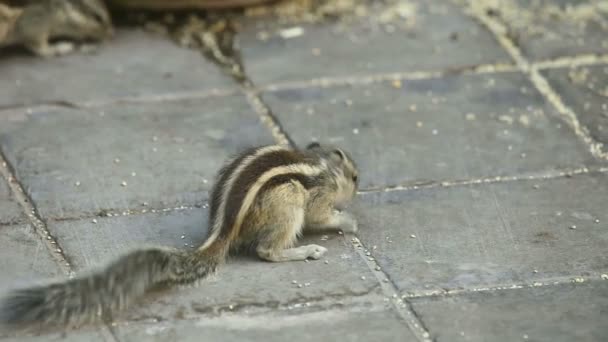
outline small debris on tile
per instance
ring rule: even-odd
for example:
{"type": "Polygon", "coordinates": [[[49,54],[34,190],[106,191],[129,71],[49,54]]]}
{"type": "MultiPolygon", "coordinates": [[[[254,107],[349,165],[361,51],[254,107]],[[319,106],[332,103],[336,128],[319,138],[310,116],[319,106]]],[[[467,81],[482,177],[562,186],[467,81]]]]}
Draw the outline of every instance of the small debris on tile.
{"type": "Polygon", "coordinates": [[[577,229],[577,226],[576,225],[572,225],[569,227],[572,231],[573,230],[577,229]]]}
{"type": "Polygon", "coordinates": [[[413,104],[409,106],[409,110],[412,112],[416,112],[417,110],[417,105],[413,104]]]}
{"type": "Polygon", "coordinates": [[[158,142],[158,137],[157,136],[153,136],[152,139],[152,141],[156,142],[157,140],[158,142]]]}
{"type": "Polygon", "coordinates": [[[416,237],[416,235],[415,234],[411,234],[410,237],[411,238],[415,239],[416,237]]]}
{"type": "Polygon", "coordinates": [[[600,276],[602,280],[608,280],[608,274],[601,274],[600,276]]]}
{"type": "Polygon", "coordinates": [[[305,30],[301,27],[297,26],[298,27],[295,27],[284,29],[279,32],[279,35],[284,39],[292,39],[303,35],[305,30]]]}
{"type": "Polygon", "coordinates": [[[467,113],[465,116],[466,120],[470,121],[474,121],[476,119],[476,115],[473,113],[467,113]]]}
{"type": "Polygon", "coordinates": [[[122,181],[121,184],[121,186],[126,187],[127,186],[127,182],[126,181],[122,181]]]}
{"type": "Polygon", "coordinates": [[[136,172],[131,172],[131,176],[134,177],[137,175],[136,172]]]}
{"type": "Polygon", "coordinates": [[[402,87],[402,83],[401,80],[397,79],[395,80],[393,80],[392,85],[393,87],[398,89],[402,87]]]}
{"type": "Polygon", "coordinates": [[[355,128],[352,130],[353,134],[358,135],[359,133],[359,129],[355,128]]]}
{"type": "Polygon", "coordinates": [[[599,219],[595,219],[594,222],[596,223],[600,223],[600,220],[599,219]]]}
{"type": "Polygon", "coordinates": [[[114,163],[118,163],[116,164],[120,163],[120,158],[115,158],[114,161],[114,163]]]}
{"type": "Polygon", "coordinates": [[[328,260],[324,260],[325,265],[326,264],[329,264],[329,261],[328,260]]]}
{"type": "Polygon", "coordinates": [[[416,124],[416,126],[420,128],[421,127],[423,126],[423,123],[419,121],[417,121],[416,124]]]}
{"type": "Polygon", "coordinates": [[[92,223],[96,224],[98,222],[97,219],[92,219],[92,223]]]}
{"type": "Polygon", "coordinates": [[[362,279],[360,280],[364,280],[367,278],[364,276],[359,277],[362,279]]]}
{"type": "Polygon", "coordinates": [[[81,185],[80,181],[76,181],[75,184],[76,187],[79,187],[81,185]]]}
{"type": "Polygon", "coordinates": [[[181,235],[180,239],[181,237],[181,239],[185,239],[185,235],[181,235]]]}

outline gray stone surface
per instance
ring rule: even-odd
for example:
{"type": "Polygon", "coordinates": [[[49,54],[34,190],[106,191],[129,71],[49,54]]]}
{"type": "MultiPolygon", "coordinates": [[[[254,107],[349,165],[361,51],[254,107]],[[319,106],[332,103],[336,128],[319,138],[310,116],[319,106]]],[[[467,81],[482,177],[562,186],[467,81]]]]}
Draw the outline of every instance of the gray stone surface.
{"type": "Polygon", "coordinates": [[[480,293],[446,297],[417,299],[412,302],[414,308],[432,331],[432,336],[437,341],[487,341],[491,337],[491,341],[545,341],[549,342],[568,341],[605,341],[608,334],[608,326],[605,319],[608,309],[608,281],[599,281],[589,283],[575,284],[480,293]]]}
{"type": "Polygon", "coordinates": [[[117,327],[118,335],[121,341],[202,341],[292,341],[297,342],[312,341],[395,341],[404,342],[417,341],[405,325],[392,312],[373,310],[330,310],[322,312],[302,314],[274,314],[249,316],[239,315],[227,315],[215,318],[202,318],[194,320],[176,321],[167,321],[154,324],[142,324],[117,327]]]}
{"type": "MultiPolygon", "coordinates": [[[[344,237],[334,234],[326,235],[312,235],[298,244],[315,243],[330,249],[322,261],[273,263],[260,261],[255,256],[234,258],[221,268],[218,274],[205,282],[198,288],[175,289],[159,294],[158,298],[151,299],[128,315],[132,318],[158,317],[165,319],[180,316],[198,315],[227,309],[231,304],[236,307],[261,306],[275,307],[292,305],[296,303],[315,302],[327,297],[339,302],[342,297],[358,297],[376,291],[378,284],[374,276],[344,237]]],[[[89,220],[50,222],[49,229],[54,232],[78,271],[83,271],[100,267],[119,255],[142,246],[171,246],[185,248],[198,245],[206,235],[207,210],[198,209],[180,212],[105,218],[98,219],[96,224],[89,220]]]]}
{"type": "Polygon", "coordinates": [[[440,3],[418,0],[406,2],[399,7],[383,11],[348,24],[294,25],[304,28],[304,34],[298,37],[286,39],[281,37],[280,31],[290,29],[293,25],[276,27],[271,20],[267,21],[270,27],[248,29],[239,37],[246,70],[254,82],[260,85],[269,83],[302,80],[324,77],[344,77],[379,73],[458,68],[484,63],[509,62],[510,58],[498,45],[488,32],[484,30],[472,19],[447,2],[440,3]],[[382,24],[382,17],[389,18],[395,16],[394,24],[382,24]],[[271,35],[266,41],[258,39],[262,31],[271,35]]]}
{"type": "Polygon", "coordinates": [[[608,8],[600,1],[566,0],[542,0],[538,1],[520,0],[508,0],[492,3],[500,6],[487,6],[494,9],[494,13],[500,20],[506,22],[509,29],[507,33],[529,58],[536,60],[583,54],[599,54],[608,53],[608,8]]]}
{"type": "Polygon", "coordinates": [[[0,280],[0,296],[4,296],[6,291],[12,288],[30,284],[34,281],[44,280],[50,277],[59,277],[61,272],[49,254],[48,250],[36,234],[30,225],[10,225],[6,226],[0,226],[0,245],[3,246],[0,250],[0,280]]]}
{"type": "Polygon", "coordinates": [[[8,111],[0,119],[0,142],[9,161],[15,169],[18,177],[44,217],[70,217],[95,214],[104,209],[124,209],[142,208],[142,203],[147,202],[151,207],[200,204],[206,197],[216,173],[228,156],[249,145],[273,143],[271,135],[241,95],[226,97],[158,103],[116,105],[87,110],[38,107],[30,113],[24,110],[8,111]]]}
{"type": "MultiPolygon", "coordinates": [[[[576,136],[543,94],[537,93],[526,72],[505,72],[504,63],[517,67],[502,46],[510,40],[536,66],[564,69],[540,70],[596,141],[608,142],[605,105],[607,76],[605,59],[580,54],[608,53],[606,1],[548,0],[467,1],[482,12],[468,13],[454,1],[397,0],[357,2],[359,19],[286,24],[246,18],[235,49],[260,96],[285,132],[301,146],[315,139],[347,147],[360,165],[363,191],[351,209],[360,222],[359,238],[370,251],[355,249],[350,235],[308,235],[297,244],[317,243],[330,249],[320,261],[269,263],[252,256],[235,257],[197,287],[176,288],[151,294],[131,309],[118,314],[112,327],[85,327],[64,336],[56,333],[28,336],[0,330],[0,340],[139,341],[243,341],[425,341],[425,328],[433,341],[599,341],[608,336],[605,320],[608,306],[608,262],[608,173],[605,162],[593,158],[589,144],[576,136]],[[482,13],[507,24],[509,31],[497,38],[474,17],[482,13]]],[[[273,143],[270,129],[259,118],[233,80],[197,51],[179,47],[167,39],[130,29],[122,30],[96,53],[44,59],[12,54],[0,57],[0,149],[10,165],[0,180],[0,295],[9,288],[65,277],[41,239],[29,225],[11,224],[24,218],[4,182],[13,175],[32,200],[32,205],[60,246],[78,275],[101,267],[124,253],[143,246],[171,246],[191,250],[207,235],[207,198],[216,172],[227,156],[246,146],[273,143]],[[65,100],[85,104],[72,109],[65,100]]],[[[330,1],[339,8],[352,1],[330,1]]]]}
{"type": "Polygon", "coordinates": [[[0,178],[0,225],[5,224],[13,224],[24,220],[24,215],[18,204],[11,193],[5,180],[0,178]]]}
{"type": "Polygon", "coordinates": [[[71,342],[83,341],[90,342],[116,342],[109,333],[102,333],[101,331],[89,328],[90,329],[84,329],[77,331],[71,331],[65,334],[61,333],[29,334],[24,334],[0,337],[0,341],[7,342],[56,342],[54,341],[71,342]]]}
{"type": "Polygon", "coordinates": [[[47,60],[18,54],[3,57],[0,62],[0,106],[20,105],[47,101],[66,100],[80,103],[84,102],[111,101],[127,97],[148,97],[170,93],[189,93],[207,91],[217,88],[235,89],[236,85],[213,64],[203,59],[197,51],[177,47],[170,39],[134,30],[119,30],[113,40],[101,46],[96,54],[85,54],[79,53],[47,60]]]}
{"type": "Polygon", "coordinates": [[[557,118],[554,109],[546,103],[523,76],[513,73],[492,75],[455,76],[436,79],[404,81],[398,89],[389,82],[372,85],[298,89],[264,93],[264,98],[272,108],[286,130],[298,144],[306,144],[312,139],[335,143],[350,149],[361,167],[361,183],[364,188],[413,181],[463,179],[551,170],[593,163],[585,145],[557,118]]]}
{"type": "Polygon", "coordinates": [[[605,199],[608,195],[608,174],[594,174],[540,181],[524,181],[413,191],[368,194],[363,196],[357,210],[361,223],[360,239],[368,246],[378,246],[373,254],[401,291],[405,294],[434,290],[483,287],[524,282],[529,283],[544,279],[594,275],[608,271],[608,257],[605,252],[608,247],[608,213],[605,209],[605,199]]]}
{"type": "Polygon", "coordinates": [[[543,73],[548,79],[550,83],[561,96],[565,103],[571,107],[577,114],[578,118],[594,139],[608,145],[608,66],[597,65],[597,66],[563,69],[552,69],[543,71],[543,73]]]}

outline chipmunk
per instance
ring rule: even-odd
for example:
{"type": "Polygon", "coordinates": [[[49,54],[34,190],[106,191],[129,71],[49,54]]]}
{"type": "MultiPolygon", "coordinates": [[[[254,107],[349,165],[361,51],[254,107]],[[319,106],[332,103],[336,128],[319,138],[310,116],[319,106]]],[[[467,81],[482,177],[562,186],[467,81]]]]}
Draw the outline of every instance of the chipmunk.
{"type": "MultiPolygon", "coordinates": [[[[74,44],[69,43],[50,44],[49,40],[54,38],[89,39],[100,41],[108,38],[113,35],[112,21],[107,8],[102,0],[40,0],[27,5],[22,9],[13,9],[14,17],[9,20],[4,31],[4,39],[0,42],[0,46],[17,45],[23,45],[38,56],[49,57],[70,53],[74,48],[74,44]]],[[[6,8],[4,12],[10,13],[6,8]]]]}
{"type": "Polygon", "coordinates": [[[150,290],[163,286],[194,284],[213,273],[229,254],[236,252],[253,251],[263,260],[274,262],[301,261],[309,258],[320,259],[328,249],[315,244],[293,247],[304,231],[322,231],[339,230],[352,233],[357,232],[357,223],[353,216],[341,210],[354,198],[358,188],[358,171],[355,163],[348,153],[336,147],[311,143],[304,149],[291,149],[275,145],[252,148],[231,159],[220,169],[210,195],[209,235],[199,248],[190,251],[160,247],[136,250],[121,257],[102,270],[88,275],[49,285],[15,290],[2,302],[0,314],[1,321],[12,325],[33,324],[37,326],[62,325],[78,325],[103,320],[107,322],[120,310],[125,309],[150,290]]]}

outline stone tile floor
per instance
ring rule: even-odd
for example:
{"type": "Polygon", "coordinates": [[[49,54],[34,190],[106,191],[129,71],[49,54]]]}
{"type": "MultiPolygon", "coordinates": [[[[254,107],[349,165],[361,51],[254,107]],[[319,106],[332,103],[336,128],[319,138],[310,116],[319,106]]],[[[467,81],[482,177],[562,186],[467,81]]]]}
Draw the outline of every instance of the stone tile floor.
{"type": "Polygon", "coordinates": [[[286,38],[279,33],[291,26],[271,23],[245,25],[238,38],[246,75],[254,86],[243,86],[195,51],[183,48],[152,34],[126,28],[95,54],[77,54],[45,61],[27,56],[13,55],[0,59],[0,238],[0,290],[51,278],[63,278],[104,264],[117,255],[145,243],[191,248],[206,236],[207,195],[214,174],[225,157],[248,145],[289,141],[299,145],[314,140],[329,141],[350,148],[362,168],[362,189],[352,209],[362,227],[357,236],[307,236],[304,241],[325,245],[330,252],[319,262],[271,264],[248,258],[235,258],[200,288],[177,289],[151,297],[107,326],[88,327],[66,333],[20,334],[2,330],[3,340],[136,341],[431,341],[605,341],[608,337],[608,209],[608,110],[608,8],[605,1],[499,1],[489,8],[485,1],[408,1],[401,2],[416,13],[403,19],[408,25],[384,24],[367,16],[350,23],[329,22],[300,25],[302,35],[286,38]]]}

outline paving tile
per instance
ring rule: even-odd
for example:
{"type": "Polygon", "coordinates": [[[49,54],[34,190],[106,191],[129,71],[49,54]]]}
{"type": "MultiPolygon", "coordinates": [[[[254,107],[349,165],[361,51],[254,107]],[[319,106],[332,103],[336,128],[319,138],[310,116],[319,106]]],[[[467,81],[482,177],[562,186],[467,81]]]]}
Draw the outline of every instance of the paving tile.
{"type": "Polygon", "coordinates": [[[287,132],[299,144],[305,144],[314,139],[337,144],[349,149],[361,167],[361,186],[366,187],[426,180],[463,179],[546,171],[594,163],[591,154],[567,126],[562,124],[554,110],[521,74],[514,73],[491,75],[454,76],[425,80],[405,81],[395,85],[390,83],[326,88],[291,89],[264,93],[264,97],[287,132]]]}
{"type": "Polygon", "coordinates": [[[7,184],[4,179],[0,179],[0,224],[13,224],[24,221],[24,214],[15,200],[9,189],[7,184]]]}
{"type": "Polygon", "coordinates": [[[597,66],[568,69],[551,69],[543,71],[543,73],[557,92],[561,95],[562,99],[574,110],[578,118],[594,139],[608,145],[608,66],[603,66],[597,66]]]}
{"type": "Polygon", "coordinates": [[[413,300],[413,307],[430,330],[432,338],[437,341],[505,341],[603,341],[608,337],[608,327],[604,319],[608,311],[608,281],[596,281],[583,284],[573,284],[471,294],[449,297],[423,298],[413,300]]]}
{"type": "Polygon", "coordinates": [[[103,332],[98,329],[88,327],[88,328],[71,331],[64,334],[63,332],[56,332],[20,334],[16,335],[14,334],[10,335],[0,336],[0,341],[7,342],[11,341],[18,342],[52,342],[56,341],[69,342],[84,342],[82,341],[90,342],[113,342],[115,341],[108,332],[103,332]]]}
{"type": "Polygon", "coordinates": [[[561,0],[539,0],[535,1],[523,0],[507,0],[493,3],[489,8],[493,9],[493,13],[506,22],[509,29],[507,33],[523,51],[525,55],[535,60],[582,54],[591,54],[608,53],[608,7],[601,1],[561,0]]]}
{"type": "Polygon", "coordinates": [[[366,246],[377,246],[373,254],[386,272],[404,294],[449,289],[467,289],[518,283],[532,283],[540,279],[558,279],[597,275],[608,270],[608,256],[605,252],[608,247],[608,213],[605,209],[605,199],[608,194],[608,174],[591,173],[574,177],[540,181],[524,181],[411,191],[364,194],[354,209],[361,223],[360,236],[366,246]]]}
{"type": "Polygon", "coordinates": [[[397,341],[402,342],[417,341],[405,324],[399,321],[396,315],[390,312],[374,310],[333,310],[329,311],[303,314],[272,314],[250,316],[238,315],[227,315],[215,318],[203,318],[196,320],[168,321],[152,324],[142,324],[117,327],[119,338],[123,341],[193,341],[208,340],[235,341],[292,341],[296,342],[313,341],[397,341]]]}
{"type": "Polygon", "coordinates": [[[88,110],[37,108],[30,113],[20,110],[6,112],[0,120],[0,142],[10,163],[14,166],[18,177],[44,217],[72,217],[97,213],[104,209],[142,208],[142,203],[147,201],[152,208],[199,203],[205,199],[217,171],[228,156],[249,145],[268,144],[273,142],[269,131],[251,110],[243,96],[230,96],[195,100],[131,105],[123,104],[88,110]]]}
{"type": "Polygon", "coordinates": [[[179,47],[166,38],[135,30],[118,30],[115,38],[104,45],[94,54],[76,53],[59,58],[45,59],[19,54],[4,56],[0,62],[0,107],[12,105],[26,104],[57,100],[67,100],[81,103],[103,101],[127,97],[150,96],[172,93],[209,91],[216,88],[235,89],[236,85],[213,64],[205,60],[199,52],[179,47]]]}
{"type": "MultiPolygon", "coordinates": [[[[302,36],[286,39],[281,37],[281,30],[290,29],[294,25],[278,26],[271,20],[264,21],[265,27],[252,27],[244,31],[239,40],[245,67],[252,80],[258,84],[263,84],[326,77],[354,76],[378,73],[456,68],[484,63],[509,62],[510,58],[500,47],[489,33],[451,4],[417,0],[400,2],[392,13],[404,13],[394,24],[379,24],[379,20],[374,16],[350,23],[298,25],[304,32],[302,36]],[[271,36],[266,40],[257,39],[263,31],[271,36]]],[[[375,16],[386,16],[389,11],[381,11],[375,16]]]]}
{"type": "Polygon", "coordinates": [[[3,296],[7,290],[27,284],[33,281],[45,280],[47,278],[60,276],[61,271],[51,257],[48,250],[36,234],[31,226],[27,225],[10,225],[0,227],[0,263],[0,296],[3,296]]]}
{"type": "MultiPolygon", "coordinates": [[[[198,288],[191,287],[171,290],[152,297],[127,316],[134,319],[145,317],[169,317],[195,315],[213,312],[222,308],[265,305],[272,307],[319,300],[328,297],[335,298],[364,296],[378,289],[378,284],[374,276],[343,236],[327,235],[327,240],[321,235],[311,236],[300,244],[313,243],[325,246],[330,250],[325,258],[329,263],[323,261],[272,263],[260,261],[255,257],[237,257],[232,259],[213,277],[207,280],[198,288]]],[[[169,213],[160,213],[98,219],[96,224],[88,220],[49,222],[49,228],[56,236],[78,271],[82,271],[95,268],[130,250],[143,246],[155,245],[179,247],[188,249],[199,244],[206,234],[207,210],[200,209],[169,213]]]]}

